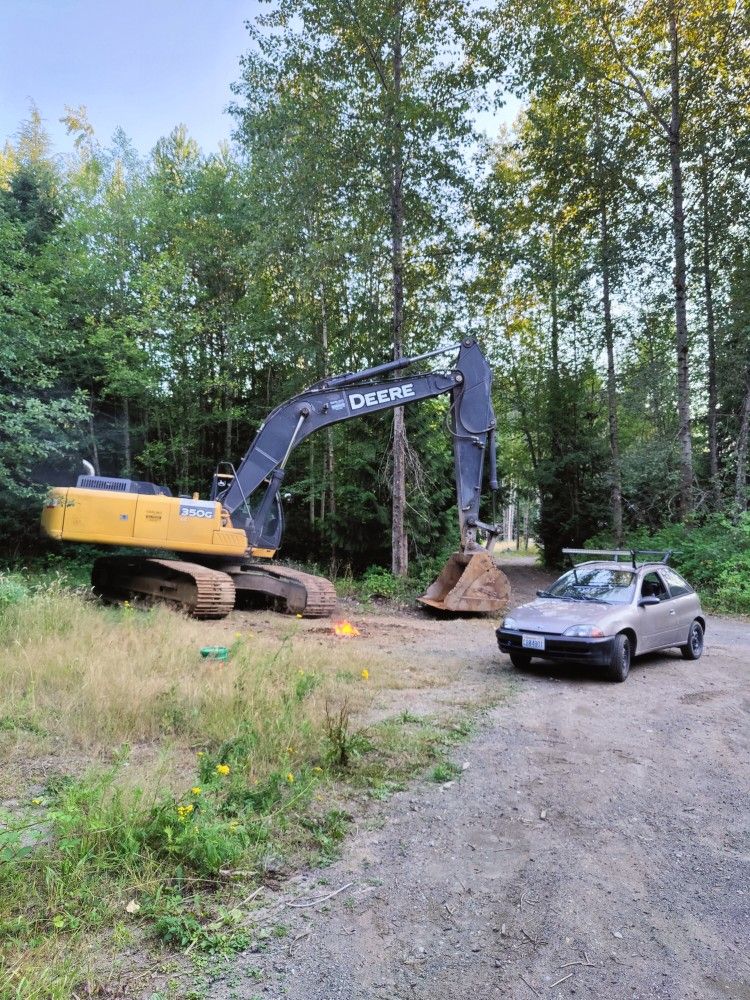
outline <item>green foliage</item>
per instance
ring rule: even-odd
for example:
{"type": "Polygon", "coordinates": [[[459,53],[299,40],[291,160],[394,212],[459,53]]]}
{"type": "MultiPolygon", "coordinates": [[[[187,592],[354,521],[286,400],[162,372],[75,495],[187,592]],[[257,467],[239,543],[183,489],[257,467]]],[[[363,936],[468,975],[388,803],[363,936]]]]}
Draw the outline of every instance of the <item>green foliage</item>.
{"type": "Polygon", "coordinates": [[[314,815],[303,820],[303,825],[310,834],[319,852],[320,862],[329,862],[338,857],[341,843],[345,838],[352,820],[351,815],[340,809],[331,809],[321,816],[314,815]]]}
{"type": "MultiPolygon", "coordinates": [[[[715,610],[727,613],[750,614],[750,515],[745,514],[735,523],[723,515],[714,515],[701,522],[669,525],[655,532],[630,532],[625,539],[625,547],[674,551],[671,563],[699,593],[704,601],[715,610]]],[[[593,548],[611,544],[610,536],[600,535],[588,540],[587,545],[593,548]]]]}
{"type": "Polygon", "coordinates": [[[438,783],[445,783],[453,780],[461,774],[461,768],[449,761],[444,761],[437,765],[431,773],[431,779],[438,783]]]}
{"type": "Polygon", "coordinates": [[[160,912],[166,901],[160,900],[154,923],[154,934],[167,944],[179,949],[226,957],[247,950],[252,940],[247,930],[236,925],[242,918],[242,911],[226,911],[217,919],[209,922],[201,921],[184,903],[179,897],[167,901],[168,908],[167,912],[160,912]]]}
{"type": "Polygon", "coordinates": [[[0,612],[7,606],[20,603],[26,599],[29,595],[29,590],[21,574],[15,573],[6,573],[0,572],[0,612]]]}
{"type": "Polygon", "coordinates": [[[403,578],[396,577],[389,571],[382,567],[374,566],[365,571],[361,581],[361,593],[364,599],[381,598],[396,600],[404,596],[406,586],[403,578]]]}
{"type": "Polygon", "coordinates": [[[336,707],[326,703],[325,713],[326,759],[330,766],[344,772],[363,754],[372,749],[372,744],[365,730],[351,731],[351,707],[346,697],[336,707]]]}

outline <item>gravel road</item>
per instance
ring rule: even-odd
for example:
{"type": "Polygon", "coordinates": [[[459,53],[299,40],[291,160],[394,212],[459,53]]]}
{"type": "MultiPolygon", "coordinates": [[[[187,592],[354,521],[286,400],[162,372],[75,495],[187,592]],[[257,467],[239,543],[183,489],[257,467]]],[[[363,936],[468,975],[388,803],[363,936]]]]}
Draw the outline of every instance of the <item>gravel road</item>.
{"type": "MultiPolygon", "coordinates": [[[[541,664],[519,674],[488,641],[467,651],[465,622],[437,622],[442,649],[473,656],[473,669],[506,679],[509,696],[490,712],[478,734],[454,756],[464,773],[447,788],[422,781],[382,805],[376,821],[367,813],[334,866],[305,874],[283,889],[283,900],[313,901],[350,883],[343,891],[316,906],[290,907],[280,900],[273,919],[287,926],[287,937],[272,939],[266,951],[244,955],[224,982],[215,982],[208,995],[214,1000],[266,997],[308,1000],[446,1000],[450,998],[594,998],[598,1000],[750,998],[750,738],[750,625],[711,617],[702,660],[689,664],[677,652],[637,659],[625,684],[604,683],[593,670],[541,664]]],[[[491,638],[491,623],[483,624],[481,635],[491,638]]]]}

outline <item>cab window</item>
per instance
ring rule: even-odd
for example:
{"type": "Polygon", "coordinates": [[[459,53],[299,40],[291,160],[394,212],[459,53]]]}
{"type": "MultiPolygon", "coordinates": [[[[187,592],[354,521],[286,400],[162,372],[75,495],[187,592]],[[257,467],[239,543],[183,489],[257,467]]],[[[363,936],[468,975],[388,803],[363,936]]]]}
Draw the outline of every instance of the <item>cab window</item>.
{"type": "Polygon", "coordinates": [[[641,586],[641,597],[655,596],[661,601],[667,600],[670,595],[658,572],[653,571],[644,575],[641,586]]]}
{"type": "Polygon", "coordinates": [[[665,568],[663,571],[664,576],[672,597],[684,596],[693,592],[691,587],[675,571],[670,568],[665,568]]]}

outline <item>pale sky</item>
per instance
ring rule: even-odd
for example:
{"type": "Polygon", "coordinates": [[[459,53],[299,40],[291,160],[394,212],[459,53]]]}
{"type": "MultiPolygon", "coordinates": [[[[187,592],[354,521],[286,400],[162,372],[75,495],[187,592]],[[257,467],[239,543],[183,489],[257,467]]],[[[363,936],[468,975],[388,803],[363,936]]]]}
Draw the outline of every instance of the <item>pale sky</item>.
{"type": "Polygon", "coordinates": [[[230,135],[233,125],[224,110],[231,99],[230,83],[239,78],[239,57],[249,46],[244,23],[260,9],[256,0],[0,0],[0,145],[15,132],[20,121],[28,117],[29,99],[35,100],[58,152],[71,148],[59,119],[67,105],[86,105],[98,138],[104,143],[120,125],[142,153],[148,151],[160,137],[184,122],[193,136],[208,151],[230,135]]]}
{"type": "MultiPolygon", "coordinates": [[[[232,97],[229,85],[240,77],[239,58],[249,47],[244,22],[271,6],[254,0],[0,0],[0,146],[15,133],[20,122],[28,117],[30,99],[38,105],[56,152],[67,152],[73,147],[59,119],[67,106],[85,105],[98,140],[105,146],[117,126],[123,128],[141,154],[150,150],[158,139],[182,122],[205,151],[213,151],[221,140],[229,138],[234,123],[225,110],[232,97]]],[[[519,104],[514,100],[498,114],[482,114],[478,120],[483,129],[494,132],[500,122],[509,121],[519,104]]]]}

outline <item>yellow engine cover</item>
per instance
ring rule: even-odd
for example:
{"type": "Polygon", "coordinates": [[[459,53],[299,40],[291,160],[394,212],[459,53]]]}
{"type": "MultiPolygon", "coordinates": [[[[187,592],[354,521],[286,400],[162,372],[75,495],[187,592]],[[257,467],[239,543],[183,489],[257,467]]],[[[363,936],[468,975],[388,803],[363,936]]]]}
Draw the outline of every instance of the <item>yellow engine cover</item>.
{"type": "Polygon", "coordinates": [[[43,509],[41,524],[44,533],[57,540],[95,544],[171,549],[177,551],[209,555],[243,556],[247,549],[247,538],[244,531],[227,524],[219,502],[71,487],[50,489],[43,509]]]}

